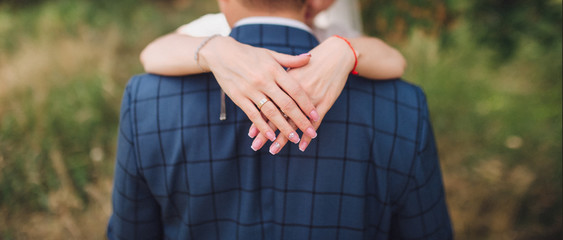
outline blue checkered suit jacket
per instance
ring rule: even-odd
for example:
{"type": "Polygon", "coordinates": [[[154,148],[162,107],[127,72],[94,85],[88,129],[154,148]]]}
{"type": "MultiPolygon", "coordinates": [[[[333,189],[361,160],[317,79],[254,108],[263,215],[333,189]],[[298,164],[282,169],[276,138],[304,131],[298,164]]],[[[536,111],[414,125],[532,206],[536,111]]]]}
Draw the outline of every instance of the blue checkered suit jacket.
{"type": "MultiPolygon", "coordinates": [[[[276,156],[270,155],[266,148],[257,152],[250,150],[251,140],[247,135],[250,122],[243,112],[231,102],[227,101],[227,121],[220,121],[220,88],[212,74],[172,77],[145,74],[133,77],[126,88],[122,103],[113,199],[113,213],[109,222],[108,235],[109,239],[242,239],[451,239],[452,235],[435,143],[429,119],[425,97],[420,88],[401,80],[374,81],[355,76],[350,77],[341,95],[327,115],[318,131],[318,136],[303,154],[294,144],[289,144],[276,156]]],[[[241,42],[290,54],[300,54],[308,51],[319,43],[312,35],[302,30],[276,25],[245,25],[233,29],[231,36],[241,42]]]]}

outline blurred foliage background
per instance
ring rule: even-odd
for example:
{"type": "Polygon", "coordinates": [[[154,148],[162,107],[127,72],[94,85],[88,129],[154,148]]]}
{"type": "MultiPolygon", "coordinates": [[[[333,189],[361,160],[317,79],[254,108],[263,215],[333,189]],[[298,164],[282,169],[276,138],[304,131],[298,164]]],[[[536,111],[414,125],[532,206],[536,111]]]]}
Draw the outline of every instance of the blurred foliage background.
{"type": "MultiPolygon", "coordinates": [[[[407,58],[409,67],[405,78],[423,87],[427,94],[440,152],[449,207],[458,239],[562,239],[562,0],[428,0],[361,0],[365,32],[383,39],[397,47],[407,58]]],[[[110,197],[121,93],[129,77],[142,71],[137,54],[152,40],[205,13],[218,11],[215,1],[169,0],[0,0],[0,239],[102,239],[111,209],[110,197]]]]}

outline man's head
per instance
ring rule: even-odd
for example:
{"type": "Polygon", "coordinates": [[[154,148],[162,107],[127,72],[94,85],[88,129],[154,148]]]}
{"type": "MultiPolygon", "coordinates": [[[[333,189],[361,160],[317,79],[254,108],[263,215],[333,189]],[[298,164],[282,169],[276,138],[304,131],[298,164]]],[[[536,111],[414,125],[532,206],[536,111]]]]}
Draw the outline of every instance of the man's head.
{"type": "Polygon", "coordinates": [[[312,19],[321,11],[325,10],[333,4],[335,0],[218,0],[221,10],[225,15],[231,27],[239,20],[246,17],[259,16],[274,16],[292,18],[304,22],[308,24],[312,24],[312,19]]]}
{"type": "Polygon", "coordinates": [[[233,0],[218,0],[221,11],[225,16],[231,28],[239,20],[247,17],[260,16],[273,16],[290,18],[304,22],[305,20],[306,0],[233,0]]]}
{"type": "Polygon", "coordinates": [[[268,10],[272,12],[283,10],[290,11],[299,11],[305,6],[306,0],[240,0],[247,8],[253,9],[260,9],[264,10],[264,9],[268,10]]]}

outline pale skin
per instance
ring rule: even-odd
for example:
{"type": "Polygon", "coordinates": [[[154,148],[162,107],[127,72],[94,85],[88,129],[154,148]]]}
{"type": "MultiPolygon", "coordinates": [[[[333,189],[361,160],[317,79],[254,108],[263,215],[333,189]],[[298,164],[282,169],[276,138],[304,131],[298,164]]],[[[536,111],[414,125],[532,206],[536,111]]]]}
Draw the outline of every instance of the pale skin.
{"type": "MultiPolygon", "coordinates": [[[[141,52],[141,62],[147,72],[164,75],[182,75],[212,72],[225,92],[245,113],[253,123],[248,135],[255,139],[252,145],[252,150],[258,150],[269,140],[274,142],[269,149],[272,154],[278,153],[288,141],[299,144],[300,150],[304,151],[310,142],[316,135],[316,131],[325,115],[342,91],[355,60],[351,49],[346,42],[335,37],[330,37],[312,50],[309,55],[291,56],[239,43],[230,37],[217,37],[208,42],[199,52],[199,64],[193,57],[194,52],[206,38],[193,37],[172,32],[152,42],[141,52]],[[262,98],[271,99],[258,110],[256,106],[262,98]],[[294,129],[299,129],[304,133],[301,140],[294,129]],[[286,72],[282,67],[290,67],[290,71],[286,72]],[[280,130],[280,134],[276,138],[275,130],[280,130]],[[287,115],[288,119],[283,116],[281,111],[287,115]]],[[[398,51],[376,38],[368,37],[348,39],[358,54],[358,65],[356,69],[361,76],[372,79],[388,79],[400,77],[403,73],[406,65],[404,58],[398,51]]],[[[299,12],[293,11],[262,12],[244,7],[236,0],[219,0],[219,4],[231,27],[239,19],[250,16],[280,16],[294,19],[310,24],[317,13],[329,7],[333,0],[308,0],[306,8],[299,12]]]]}

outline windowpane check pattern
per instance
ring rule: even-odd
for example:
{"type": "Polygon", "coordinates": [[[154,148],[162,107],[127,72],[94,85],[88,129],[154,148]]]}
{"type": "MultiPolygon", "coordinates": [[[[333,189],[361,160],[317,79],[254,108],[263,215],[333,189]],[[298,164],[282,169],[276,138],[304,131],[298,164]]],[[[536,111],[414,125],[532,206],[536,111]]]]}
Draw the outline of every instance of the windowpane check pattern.
{"type": "MultiPolygon", "coordinates": [[[[292,239],[452,239],[452,231],[446,205],[440,167],[424,94],[419,88],[402,80],[374,81],[351,75],[343,92],[325,118],[316,138],[305,152],[300,152],[295,144],[289,144],[276,156],[269,155],[267,147],[257,152],[250,150],[251,140],[247,135],[251,123],[243,112],[227,99],[227,120],[220,121],[220,88],[212,74],[172,77],[145,74],[133,77],[127,86],[122,101],[113,197],[113,213],[109,221],[108,234],[109,239],[201,239],[205,240],[292,239]]],[[[300,54],[308,51],[319,43],[309,32],[280,25],[244,25],[234,29],[231,35],[240,42],[289,54],[300,54]]]]}

